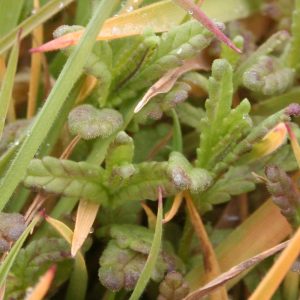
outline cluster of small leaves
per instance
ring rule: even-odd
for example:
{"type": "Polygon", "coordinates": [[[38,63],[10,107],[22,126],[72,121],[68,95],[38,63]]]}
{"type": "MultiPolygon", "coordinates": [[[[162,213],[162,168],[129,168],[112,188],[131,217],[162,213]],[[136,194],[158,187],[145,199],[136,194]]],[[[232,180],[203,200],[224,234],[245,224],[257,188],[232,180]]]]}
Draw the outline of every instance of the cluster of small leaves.
{"type": "Polygon", "coordinates": [[[296,229],[300,223],[300,194],[297,188],[289,176],[281,169],[277,166],[273,165],[270,165],[265,168],[266,179],[267,177],[266,185],[269,191],[272,196],[273,202],[280,208],[282,213],[296,229]]]}
{"type": "Polygon", "coordinates": [[[258,62],[251,67],[243,75],[243,82],[244,86],[253,91],[261,93],[264,95],[272,95],[282,93],[288,89],[292,85],[294,81],[294,75],[295,73],[293,69],[282,66],[281,62],[275,57],[269,56],[263,56],[259,58],[258,62]]]}
{"type": "Polygon", "coordinates": [[[2,213],[1,211],[0,216],[0,253],[5,252],[9,250],[12,243],[16,241],[26,228],[25,221],[24,217],[20,214],[16,213],[2,213]]]}
{"type": "Polygon", "coordinates": [[[159,289],[159,295],[157,299],[158,300],[180,300],[184,298],[188,294],[189,290],[189,288],[183,277],[181,273],[177,272],[171,272],[167,273],[164,279],[160,284],[159,289]]]}
{"type": "Polygon", "coordinates": [[[68,245],[63,239],[46,237],[31,242],[28,246],[22,249],[19,253],[8,277],[6,289],[5,299],[14,299],[18,300],[25,299],[26,293],[28,288],[33,286],[37,283],[39,278],[53,265],[57,265],[57,270],[55,278],[51,288],[54,290],[68,279],[72,268],[72,261],[68,245]]]}
{"type": "MultiPolygon", "coordinates": [[[[145,265],[151,246],[153,238],[153,232],[147,228],[135,225],[113,225],[110,230],[111,239],[101,256],[100,261],[99,278],[101,283],[106,287],[113,291],[118,291],[122,289],[131,290],[133,289],[145,265]]],[[[153,281],[160,282],[164,277],[164,273],[178,270],[182,271],[182,264],[172,251],[169,244],[165,244],[160,253],[151,277],[153,281]]]]}
{"type": "Polygon", "coordinates": [[[250,110],[250,102],[246,99],[244,100],[235,108],[231,110],[233,93],[232,68],[230,64],[225,60],[215,60],[212,67],[212,76],[209,80],[209,99],[205,102],[206,111],[206,115],[201,121],[201,125],[200,146],[197,150],[197,158],[196,165],[204,169],[212,170],[216,164],[224,159],[228,153],[230,153],[240,140],[249,132],[252,126],[252,122],[248,114],[250,110]]]}
{"type": "Polygon", "coordinates": [[[144,162],[137,164],[132,163],[134,147],[132,139],[124,132],[120,132],[110,146],[108,150],[105,162],[106,166],[105,170],[100,167],[84,162],[76,162],[68,160],[62,160],[51,157],[45,157],[41,160],[36,159],[32,161],[27,171],[27,176],[24,181],[26,187],[41,189],[47,192],[66,195],[72,197],[84,198],[89,200],[103,203],[113,205],[145,199],[153,200],[157,199],[157,187],[161,186],[165,196],[174,195],[178,192],[183,190],[188,189],[194,192],[200,192],[208,188],[211,183],[211,176],[206,170],[198,168],[194,168],[182,154],[175,152],[171,153],[169,161],[161,162],[144,162]]]}
{"type": "MultiPolygon", "coordinates": [[[[100,105],[103,106],[108,100],[116,106],[127,99],[133,98],[139,96],[141,92],[151,85],[169,70],[181,65],[183,61],[196,55],[203,49],[208,46],[212,39],[213,35],[196,21],[192,20],[176,27],[160,36],[160,37],[148,30],[141,36],[109,42],[99,42],[94,48],[93,52],[88,59],[85,68],[86,73],[93,75],[99,80],[99,84],[95,91],[96,96],[100,105]]],[[[79,27],[74,27],[63,26],[61,30],[58,30],[56,35],[60,36],[71,31],[77,31],[79,27]]],[[[73,51],[72,46],[63,51],[68,55],[73,51]]]]}

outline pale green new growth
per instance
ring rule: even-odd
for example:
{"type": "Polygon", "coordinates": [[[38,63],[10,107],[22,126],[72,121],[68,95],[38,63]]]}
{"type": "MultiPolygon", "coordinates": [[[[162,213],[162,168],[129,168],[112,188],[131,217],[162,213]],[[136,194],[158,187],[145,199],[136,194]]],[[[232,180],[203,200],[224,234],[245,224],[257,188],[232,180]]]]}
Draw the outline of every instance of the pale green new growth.
{"type": "Polygon", "coordinates": [[[208,170],[212,170],[216,164],[220,161],[234,148],[237,143],[251,128],[251,120],[248,114],[250,110],[250,105],[247,99],[243,100],[235,109],[231,109],[233,93],[232,72],[232,68],[226,60],[215,60],[212,67],[212,76],[209,80],[209,98],[206,102],[206,115],[201,121],[201,125],[200,146],[197,151],[197,159],[196,164],[197,166],[208,170]]]}

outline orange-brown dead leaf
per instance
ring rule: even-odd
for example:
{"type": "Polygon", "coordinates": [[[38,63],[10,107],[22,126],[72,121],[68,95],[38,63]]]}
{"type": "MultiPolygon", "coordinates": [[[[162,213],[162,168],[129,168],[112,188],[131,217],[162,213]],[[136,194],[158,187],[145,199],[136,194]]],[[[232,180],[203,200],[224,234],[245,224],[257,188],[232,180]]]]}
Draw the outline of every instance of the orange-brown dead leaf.
{"type": "Polygon", "coordinates": [[[152,85],[143,97],[139,102],[135,108],[134,112],[136,113],[140,111],[151,99],[159,94],[161,94],[169,92],[177,81],[177,79],[185,73],[192,70],[207,70],[208,68],[207,64],[199,57],[185,61],[182,66],[175,68],[170,70],[164,75],[156,82],[152,85]]]}
{"type": "Polygon", "coordinates": [[[214,290],[221,286],[226,284],[230,280],[236,277],[245,271],[254,266],[265,259],[275,254],[283,249],[288,245],[289,241],[286,241],[253,257],[244,261],[228,270],[228,271],[223,273],[219,276],[204,286],[197,290],[189,294],[184,300],[200,299],[214,290]]]}
{"type": "Polygon", "coordinates": [[[87,237],[90,233],[91,229],[98,212],[100,205],[97,203],[95,203],[81,199],[79,203],[77,211],[74,232],[72,239],[71,251],[71,255],[74,257],[83,244],[87,237]]]}
{"type": "MultiPolygon", "coordinates": [[[[185,190],[184,194],[191,222],[193,225],[196,234],[200,241],[203,255],[204,265],[205,271],[206,281],[209,281],[217,277],[221,273],[219,264],[215,253],[204,226],[200,216],[199,215],[189,192],[185,190]]],[[[222,300],[228,299],[226,290],[223,286],[219,291],[213,292],[210,298],[212,300],[222,300]]],[[[195,300],[197,298],[190,298],[195,300]]]]}
{"type": "Polygon", "coordinates": [[[281,254],[272,267],[260,283],[254,292],[248,300],[267,300],[271,299],[273,295],[276,291],[279,285],[283,279],[298,256],[300,251],[300,227],[298,229],[290,241],[289,245],[286,248],[281,254]]]}
{"type": "Polygon", "coordinates": [[[166,223],[172,220],[177,213],[179,209],[183,199],[183,196],[182,191],[175,196],[175,197],[173,201],[171,209],[166,213],[164,219],[163,218],[163,223],[166,223]]]}
{"type": "Polygon", "coordinates": [[[55,276],[56,270],[56,266],[54,265],[48,269],[44,275],[42,275],[37,284],[33,289],[29,295],[24,299],[26,300],[40,300],[44,299],[45,295],[46,295],[55,276]]]}
{"type": "Polygon", "coordinates": [[[141,205],[143,208],[147,216],[148,222],[148,227],[151,229],[155,229],[155,226],[157,218],[156,216],[153,212],[146,204],[147,203],[142,202],[141,205]]]}
{"type": "MultiPolygon", "coordinates": [[[[151,27],[154,32],[165,32],[182,21],[185,15],[185,12],[169,0],[165,0],[134,10],[131,12],[113,17],[106,20],[96,40],[109,40],[136,35],[142,34],[147,27],[151,27]]],[[[31,52],[42,52],[53,51],[77,44],[84,32],[84,30],[80,30],[78,31],[69,33],[53,40],[39,47],[31,49],[31,52]]]]}

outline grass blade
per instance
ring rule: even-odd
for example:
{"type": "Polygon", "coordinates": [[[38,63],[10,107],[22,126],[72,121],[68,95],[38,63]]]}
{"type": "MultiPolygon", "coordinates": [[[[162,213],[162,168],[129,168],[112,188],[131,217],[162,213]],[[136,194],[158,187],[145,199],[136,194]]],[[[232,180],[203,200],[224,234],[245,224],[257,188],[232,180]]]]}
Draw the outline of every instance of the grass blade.
{"type": "Polygon", "coordinates": [[[33,220],[22,234],[18,240],[16,242],[11,249],[3,262],[0,266],[0,288],[4,285],[6,278],[20,250],[26,239],[32,231],[40,219],[39,215],[33,219],[33,220]]]}
{"type": "MultiPolygon", "coordinates": [[[[88,277],[87,270],[84,258],[81,252],[78,252],[75,257],[74,268],[70,280],[66,298],[68,300],[84,300],[86,292],[87,287],[88,277]]],[[[46,221],[55,229],[56,229],[59,234],[71,245],[73,233],[70,228],[63,223],[49,216],[46,216],[46,221]]]]}
{"type": "MultiPolygon", "coordinates": [[[[186,14],[186,12],[170,0],[164,0],[146,6],[128,13],[111,18],[107,20],[97,38],[99,40],[108,40],[142,34],[146,28],[150,27],[155,32],[162,32],[167,31],[176,25],[180,24],[183,20],[186,14]]],[[[226,6],[225,7],[222,0],[204,1],[203,10],[210,18],[216,19],[221,22],[225,22],[247,16],[256,9],[250,5],[246,0],[231,0],[226,2],[226,6]]],[[[84,31],[83,30],[68,34],[53,40],[40,47],[33,49],[33,51],[51,51],[63,48],[68,46],[77,44],[84,31]]]]}
{"type": "MultiPolygon", "coordinates": [[[[36,53],[31,55],[31,63],[30,78],[28,96],[27,118],[30,118],[34,116],[36,108],[36,105],[38,89],[40,81],[40,77],[42,61],[42,54],[38,53],[36,53]]],[[[43,42],[43,25],[39,26],[33,30],[32,35],[32,47],[36,47],[42,44],[43,42]]],[[[38,10],[40,6],[39,0],[35,0],[34,3],[34,7],[37,11],[38,10]]]]}
{"type": "Polygon", "coordinates": [[[233,267],[228,271],[223,273],[219,276],[204,286],[188,295],[184,300],[188,300],[199,299],[207,294],[223,285],[230,280],[245,271],[259,263],[265,259],[271,256],[284,249],[288,245],[289,241],[286,241],[253,257],[233,267]]]}
{"type": "MultiPolygon", "coordinates": [[[[201,244],[203,254],[203,258],[205,270],[207,281],[209,281],[217,277],[221,272],[219,264],[214,250],[210,241],[203,223],[199,215],[189,192],[184,192],[184,196],[186,200],[187,207],[190,217],[191,222],[194,226],[195,232],[201,244]]],[[[210,300],[219,300],[224,299],[224,300],[228,299],[226,288],[222,287],[217,291],[211,294],[210,300]]],[[[195,297],[190,299],[196,299],[195,297]]]]}
{"type": "Polygon", "coordinates": [[[162,192],[160,188],[159,189],[158,208],[157,217],[154,236],[153,239],[152,245],[146,263],[137,283],[133,292],[129,300],[135,300],[139,299],[143,292],[147,284],[150,279],[152,272],[154,268],[161,248],[162,232],[163,207],[162,206],[162,192]]]}
{"type": "Polygon", "coordinates": [[[94,44],[97,34],[106,18],[108,17],[118,0],[110,1],[107,0],[100,3],[93,17],[89,23],[87,29],[78,46],[69,58],[56,82],[56,83],[48,97],[46,102],[36,119],[33,125],[29,130],[27,135],[20,149],[13,160],[7,171],[6,175],[0,183],[0,190],[2,197],[0,203],[0,210],[2,210],[8,201],[19,182],[23,179],[28,165],[31,160],[46,136],[49,132],[58,114],[74,84],[79,77],[81,73],[87,56],[94,44]]]}
{"type": "Polygon", "coordinates": [[[258,286],[254,292],[248,300],[266,300],[270,299],[275,292],[281,282],[299,254],[300,250],[300,227],[294,235],[286,249],[284,250],[270,270],[258,286]]]}
{"type": "Polygon", "coordinates": [[[19,41],[16,41],[16,42],[12,50],[10,55],[7,69],[2,82],[2,85],[0,93],[0,136],[1,138],[2,134],[10,102],[12,98],[12,93],[14,82],[15,75],[17,67],[18,58],[19,54],[19,41]]]}
{"type": "MultiPolygon", "coordinates": [[[[291,233],[291,228],[285,217],[280,212],[279,208],[269,200],[268,200],[258,209],[243,223],[238,227],[216,248],[216,252],[221,269],[222,272],[224,272],[232,267],[249,258],[278,244],[291,233]]],[[[187,274],[186,278],[192,291],[204,284],[205,277],[203,271],[203,266],[196,266],[187,274]]],[[[238,280],[238,279],[230,281],[230,286],[238,280]]]]}
{"type": "Polygon", "coordinates": [[[14,27],[16,26],[22,10],[24,4],[24,0],[0,0],[0,8],[1,6],[0,15],[0,38],[14,27]]]}
{"type": "MultiPolygon", "coordinates": [[[[51,18],[57,13],[63,9],[72,2],[75,0],[51,0],[46,4],[37,12],[22,22],[12,30],[3,37],[0,41],[0,54],[4,53],[7,50],[13,45],[18,33],[21,28],[22,30],[21,39],[29,34],[32,30],[51,18]]],[[[19,3],[17,6],[18,7],[19,3]]]]}

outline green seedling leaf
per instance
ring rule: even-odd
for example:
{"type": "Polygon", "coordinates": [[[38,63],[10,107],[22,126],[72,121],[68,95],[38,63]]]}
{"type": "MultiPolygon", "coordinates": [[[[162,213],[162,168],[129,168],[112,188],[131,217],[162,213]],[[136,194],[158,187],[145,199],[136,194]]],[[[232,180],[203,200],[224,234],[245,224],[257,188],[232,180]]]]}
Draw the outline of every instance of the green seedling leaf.
{"type": "Polygon", "coordinates": [[[61,160],[51,157],[45,157],[41,160],[32,160],[27,171],[27,176],[24,181],[25,186],[37,188],[52,193],[62,194],[66,196],[88,199],[95,202],[102,201],[104,204],[107,200],[107,195],[105,190],[102,185],[103,171],[100,167],[84,162],[75,162],[68,160],[61,160]]]}
{"type": "Polygon", "coordinates": [[[205,118],[201,120],[201,125],[200,146],[197,150],[197,159],[196,164],[197,166],[208,170],[212,170],[216,163],[223,160],[224,157],[237,145],[238,141],[246,135],[250,130],[252,126],[252,122],[248,114],[250,110],[250,103],[246,98],[235,108],[231,110],[233,93],[232,67],[226,60],[220,59],[214,61],[212,68],[212,76],[209,80],[209,99],[205,102],[206,114],[205,118]]]}
{"type": "Polygon", "coordinates": [[[178,116],[174,108],[171,110],[173,121],[173,151],[182,152],[183,147],[182,144],[182,133],[180,124],[178,116]]]}
{"type": "Polygon", "coordinates": [[[236,89],[242,81],[244,72],[248,69],[259,60],[262,56],[270,54],[275,49],[288,41],[290,37],[287,31],[279,31],[274,34],[254,52],[244,61],[239,66],[236,70],[234,74],[233,83],[234,81],[234,89],[236,89]]]}
{"type": "Polygon", "coordinates": [[[204,169],[196,168],[192,167],[192,166],[189,162],[181,153],[177,152],[172,152],[170,155],[168,169],[168,173],[175,185],[179,190],[190,190],[195,193],[206,190],[210,186],[212,182],[212,178],[208,171],[204,169]]]}
{"type": "MultiPolygon", "coordinates": [[[[239,159],[243,159],[243,156],[246,156],[252,150],[254,145],[257,145],[258,142],[262,141],[262,146],[264,144],[262,140],[268,133],[272,129],[277,125],[282,122],[286,122],[290,121],[291,116],[300,116],[300,105],[293,103],[284,109],[270,116],[263,121],[252,129],[250,133],[240,142],[238,143],[232,151],[223,158],[222,162],[217,163],[217,164],[214,168],[214,173],[219,174],[225,171],[231,165],[236,163],[239,159]]],[[[267,146],[267,151],[272,148],[267,146]]],[[[278,133],[275,132],[275,137],[278,133]]],[[[283,136],[280,133],[279,136],[283,136]]],[[[272,147],[272,139],[271,142],[270,140],[272,147]]]]}
{"type": "Polygon", "coordinates": [[[94,139],[98,137],[105,138],[112,135],[118,131],[122,127],[123,123],[123,118],[121,114],[117,111],[112,109],[106,108],[99,110],[88,104],[84,104],[77,107],[71,111],[68,118],[68,122],[69,128],[72,134],[77,135],[87,140],[94,139]]]}
{"type": "Polygon", "coordinates": [[[265,95],[273,95],[285,92],[294,82],[294,70],[290,68],[283,67],[279,61],[279,60],[274,57],[268,56],[263,56],[258,59],[258,62],[250,67],[243,75],[243,85],[249,89],[255,92],[259,92],[265,95]]]}
{"type": "Polygon", "coordinates": [[[117,135],[115,139],[110,145],[106,155],[105,162],[106,169],[109,173],[110,172],[112,171],[114,167],[131,164],[133,159],[134,153],[134,146],[133,139],[123,131],[122,131],[117,134],[117,135]]]}
{"type": "Polygon", "coordinates": [[[112,101],[120,102],[133,97],[139,95],[139,92],[141,92],[148,88],[161,78],[170,70],[182,65],[184,60],[194,57],[202,50],[209,45],[212,39],[213,35],[197,22],[197,21],[193,20],[172,28],[169,32],[163,33],[160,39],[159,44],[154,54],[148,63],[147,63],[140,68],[136,62],[137,67],[139,68],[129,80],[123,84],[121,91],[116,91],[117,95],[112,101]]]}

